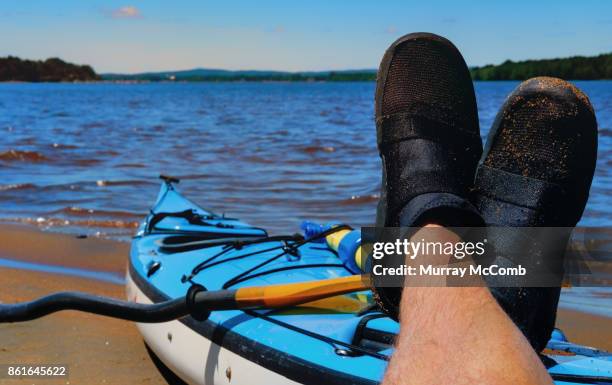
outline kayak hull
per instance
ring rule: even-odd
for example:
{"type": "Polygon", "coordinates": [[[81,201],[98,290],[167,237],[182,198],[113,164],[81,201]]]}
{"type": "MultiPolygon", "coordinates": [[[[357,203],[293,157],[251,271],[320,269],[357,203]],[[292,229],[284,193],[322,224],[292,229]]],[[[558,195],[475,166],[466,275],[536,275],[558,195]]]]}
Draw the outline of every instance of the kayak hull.
{"type": "MultiPolygon", "coordinates": [[[[137,323],[137,327],[149,347],[160,360],[174,373],[187,383],[193,385],[261,384],[280,385],[286,384],[290,385],[298,383],[252,362],[213,342],[187,326],[179,320],[169,322],[154,324],[137,323]]],[[[154,301],[145,294],[128,274],[126,282],[128,296],[133,301],[143,303],[153,303],[154,301]]]]}

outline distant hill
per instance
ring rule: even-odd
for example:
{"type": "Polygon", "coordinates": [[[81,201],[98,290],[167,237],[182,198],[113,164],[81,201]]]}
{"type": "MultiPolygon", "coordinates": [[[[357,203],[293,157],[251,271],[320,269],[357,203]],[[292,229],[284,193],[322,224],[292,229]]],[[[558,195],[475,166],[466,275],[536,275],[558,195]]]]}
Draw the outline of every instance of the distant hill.
{"type": "Polygon", "coordinates": [[[133,74],[102,74],[102,79],[112,81],[226,81],[371,81],[376,79],[376,70],[372,69],[359,70],[292,72],[256,70],[245,70],[235,71],[216,69],[208,69],[200,68],[191,70],[175,71],[153,72],[133,74]]]}
{"type": "MultiPolygon", "coordinates": [[[[101,74],[102,79],[112,81],[374,81],[376,77],[376,69],[329,71],[291,72],[251,70],[236,71],[200,68],[191,70],[177,71],[151,72],[134,74],[101,74]]],[[[612,53],[590,57],[578,56],[566,58],[521,61],[515,62],[508,60],[498,65],[488,65],[470,68],[473,80],[523,80],[537,76],[552,76],[570,80],[612,79],[612,53]]]]}
{"type": "Polygon", "coordinates": [[[570,80],[583,80],[612,79],[612,53],[591,57],[577,56],[566,58],[535,60],[531,60],[516,62],[508,60],[499,65],[488,65],[471,69],[472,76],[474,80],[523,80],[537,76],[550,76],[570,80]]]}
{"type": "Polygon", "coordinates": [[[89,65],[78,65],[66,62],[58,58],[50,58],[43,61],[22,60],[16,57],[9,56],[0,58],[0,81],[50,82],[92,81],[101,79],[89,65]]]}

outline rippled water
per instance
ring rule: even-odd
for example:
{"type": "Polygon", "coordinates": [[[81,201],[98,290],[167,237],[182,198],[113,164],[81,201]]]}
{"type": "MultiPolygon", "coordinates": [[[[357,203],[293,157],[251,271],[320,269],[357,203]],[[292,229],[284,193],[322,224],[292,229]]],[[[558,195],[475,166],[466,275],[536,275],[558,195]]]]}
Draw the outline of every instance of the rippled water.
{"type": "MultiPolygon", "coordinates": [[[[55,230],[126,238],[146,213],[156,196],[159,173],[181,177],[180,189],[203,206],[238,217],[277,233],[297,231],[301,220],[341,221],[357,226],[373,223],[380,182],[380,164],[376,149],[373,119],[374,83],[196,83],[187,84],[0,84],[0,129],[3,139],[0,145],[0,217],[3,221],[32,223],[55,230]]],[[[589,203],[581,224],[593,226],[612,225],[612,175],[612,81],[577,82],[590,97],[596,109],[600,128],[598,165],[589,203]]],[[[503,99],[516,86],[515,82],[476,83],[483,138],[503,99]]]]}

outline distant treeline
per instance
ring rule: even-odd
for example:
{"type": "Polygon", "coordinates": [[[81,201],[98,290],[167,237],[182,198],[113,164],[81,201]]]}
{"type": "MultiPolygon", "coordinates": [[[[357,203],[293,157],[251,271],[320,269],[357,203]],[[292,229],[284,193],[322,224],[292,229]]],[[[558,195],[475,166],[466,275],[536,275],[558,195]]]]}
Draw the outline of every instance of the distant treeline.
{"type": "Polygon", "coordinates": [[[270,81],[293,82],[322,81],[338,82],[349,81],[372,81],[376,79],[376,70],[370,70],[324,71],[316,72],[293,72],[271,71],[236,71],[205,69],[194,69],[194,70],[132,74],[102,74],[102,79],[110,81],[176,81],[199,82],[233,82],[237,81],[254,82],[270,81]]]}
{"type": "Polygon", "coordinates": [[[583,80],[612,79],[612,53],[608,53],[593,57],[588,57],[578,56],[566,58],[538,60],[531,60],[516,62],[508,60],[499,65],[488,65],[471,69],[472,76],[474,80],[523,80],[537,76],[548,76],[557,77],[570,80],[583,80]]]}
{"type": "MultiPolygon", "coordinates": [[[[247,81],[326,81],[333,82],[356,81],[374,81],[376,77],[376,70],[360,70],[301,72],[261,71],[234,71],[211,69],[197,69],[181,71],[140,73],[141,74],[104,74],[99,77],[89,65],[77,65],[65,62],[58,58],[52,58],[42,61],[24,60],[10,56],[5,58],[0,58],[0,81],[59,82],[104,80],[109,81],[190,81],[194,82],[247,81]]],[[[570,80],[612,79],[612,53],[591,57],[578,56],[558,59],[532,60],[517,62],[508,60],[499,65],[489,65],[471,68],[471,73],[474,80],[523,80],[537,76],[552,76],[570,80]]]]}
{"type": "Polygon", "coordinates": [[[43,61],[23,60],[16,57],[9,56],[0,59],[0,81],[48,82],[94,81],[101,79],[89,65],[77,65],[65,62],[58,58],[50,58],[43,61]]]}

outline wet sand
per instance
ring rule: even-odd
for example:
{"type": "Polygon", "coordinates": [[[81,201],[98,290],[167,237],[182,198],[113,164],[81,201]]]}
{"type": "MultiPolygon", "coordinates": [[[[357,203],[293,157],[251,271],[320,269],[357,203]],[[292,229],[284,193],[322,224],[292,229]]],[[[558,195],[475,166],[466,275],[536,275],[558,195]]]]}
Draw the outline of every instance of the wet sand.
{"type": "Polygon", "coordinates": [[[559,308],[556,326],[562,330],[566,335],[569,341],[576,343],[585,345],[612,352],[612,318],[566,309],[559,308]]]}
{"type": "MultiPolygon", "coordinates": [[[[0,325],[0,364],[69,364],[69,378],[61,380],[36,380],[32,379],[12,380],[0,379],[1,384],[166,384],[147,354],[141,337],[133,323],[77,312],[70,311],[58,313],[32,322],[0,325]]],[[[44,233],[26,228],[0,226],[0,258],[16,259],[47,264],[58,264],[123,274],[127,260],[128,244],[94,239],[77,239],[73,236],[44,233]]],[[[77,290],[120,298],[125,298],[123,286],[115,284],[63,275],[4,268],[0,268],[0,301],[7,303],[28,300],[51,292],[67,290],[77,290]]]]}
{"type": "MultiPolygon", "coordinates": [[[[131,323],[77,312],[63,312],[45,318],[27,323],[0,325],[0,364],[18,363],[29,364],[68,364],[70,368],[69,384],[166,384],[150,360],[135,326],[131,323]]],[[[40,232],[28,227],[0,226],[0,258],[52,265],[67,266],[110,273],[118,277],[123,274],[127,261],[129,244],[92,238],[78,239],[74,236],[40,232]]],[[[27,300],[55,291],[76,290],[124,298],[124,289],[122,285],[107,282],[57,274],[0,267],[0,301],[8,303],[27,300]]],[[[571,341],[612,351],[612,319],[560,308],[557,324],[567,335],[571,341]]],[[[1,379],[2,384],[66,384],[67,380],[29,380],[9,381],[1,379]]]]}

